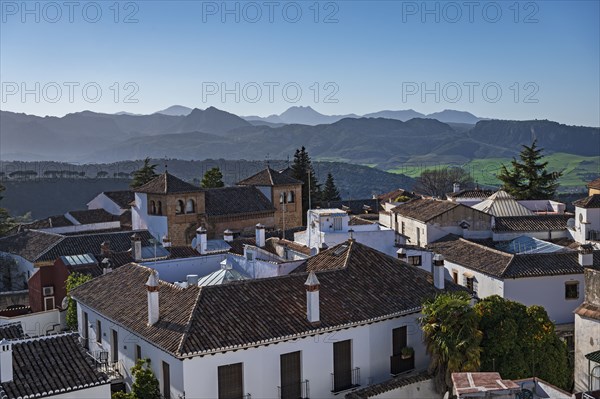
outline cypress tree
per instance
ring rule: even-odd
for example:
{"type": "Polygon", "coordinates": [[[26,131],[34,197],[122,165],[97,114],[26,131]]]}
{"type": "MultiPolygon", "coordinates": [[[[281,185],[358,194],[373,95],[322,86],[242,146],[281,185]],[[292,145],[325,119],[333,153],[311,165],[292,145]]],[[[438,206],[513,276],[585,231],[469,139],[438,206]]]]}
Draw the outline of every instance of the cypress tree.
{"type": "Polygon", "coordinates": [[[321,200],[326,202],[333,201],[337,201],[341,199],[339,191],[336,186],[334,179],[331,173],[328,173],[324,188],[321,195],[321,200]]]}
{"type": "Polygon", "coordinates": [[[309,208],[309,186],[310,188],[310,200],[312,204],[320,200],[321,191],[313,169],[310,157],[304,146],[300,147],[302,148],[296,150],[294,156],[294,161],[291,168],[292,170],[292,177],[303,182],[302,191],[303,224],[306,224],[306,212],[309,208]]]}

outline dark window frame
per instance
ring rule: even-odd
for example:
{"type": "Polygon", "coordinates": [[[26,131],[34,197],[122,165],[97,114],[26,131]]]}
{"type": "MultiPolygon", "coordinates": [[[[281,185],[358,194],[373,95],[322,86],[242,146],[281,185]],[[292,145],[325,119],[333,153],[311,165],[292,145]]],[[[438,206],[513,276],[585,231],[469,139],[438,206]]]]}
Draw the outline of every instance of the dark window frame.
{"type": "Polygon", "coordinates": [[[411,256],[407,256],[407,261],[410,265],[415,266],[422,266],[422,256],[420,255],[415,255],[411,256]]]}
{"type": "Polygon", "coordinates": [[[579,294],[579,282],[577,281],[568,281],[566,282],[565,283],[565,300],[575,300],[579,299],[580,295],[579,294]]]}

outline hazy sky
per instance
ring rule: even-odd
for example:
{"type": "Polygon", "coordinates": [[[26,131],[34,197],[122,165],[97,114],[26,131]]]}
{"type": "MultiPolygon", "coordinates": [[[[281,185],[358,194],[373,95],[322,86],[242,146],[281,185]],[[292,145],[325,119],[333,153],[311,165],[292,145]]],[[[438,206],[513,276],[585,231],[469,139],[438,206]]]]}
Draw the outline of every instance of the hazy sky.
{"type": "Polygon", "coordinates": [[[281,112],[293,105],[308,105],[325,114],[366,113],[384,109],[413,109],[425,113],[449,109],[467,110],[479,116],[509,119],[549,119],[569,124],[600,126],[600,10],[598,1],[478,2],[339,1],[335,2],[298,1],[216,2],[187,1],[87,2],[1,1],[0,50],[1,109],[43,115],[59,115],[80,111],[151,113],[175,104],[201,108],[212,106],[242,115],[267,115],[281,112]]]}

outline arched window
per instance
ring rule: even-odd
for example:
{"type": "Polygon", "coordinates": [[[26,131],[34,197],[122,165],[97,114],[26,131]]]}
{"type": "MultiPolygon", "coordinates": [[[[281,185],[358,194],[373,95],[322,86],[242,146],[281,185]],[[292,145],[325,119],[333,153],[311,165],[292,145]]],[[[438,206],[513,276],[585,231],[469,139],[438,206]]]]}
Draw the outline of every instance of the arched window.
{"type": "Polygon", "coordinates": [[[156,205],[155,201],[151,200],[150,202],[149,213],[152,214],[156,214],[157,212],[156,205]]]}
{"type": "Polygon", "coordinates": [[[162,215],[162,202],[160,201],[158,201],[157,206],[157,213],[155,214],[159,215],[162,215]]]}
{"type": "Polygon", "coordinates": [[[185,212],[187,214],[196,212],[195,211],[195,205],[193,200],[192,199],[188,199],[186,203],[185,212]]]}
{"type": "Polygon", "coordinates": [[[285,200],[285,192],[281,192],[283,193],[280,193],[280,197],[279,202],[280,204],[284,204],[285,200]]]}
{"type": "Polygon", "coordinates": [[[289,191],[287,197],[287,202],[290,203],[294,203],[295,199],[295,195],[294,191],[289,191]]]}
{"type": "Polygon", "coordinates": [[[177,200],[177,203],[175,211],[176,214],[182,214],[184,211],[184,204],[183,200],[177,200]]]}

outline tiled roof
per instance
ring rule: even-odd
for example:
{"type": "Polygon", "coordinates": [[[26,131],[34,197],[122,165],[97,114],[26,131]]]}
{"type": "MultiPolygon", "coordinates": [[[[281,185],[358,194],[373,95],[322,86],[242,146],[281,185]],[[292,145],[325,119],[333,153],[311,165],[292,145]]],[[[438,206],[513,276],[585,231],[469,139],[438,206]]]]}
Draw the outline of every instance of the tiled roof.
{"type": "Polygon", "coordinates": [[[92,210],[87,210],[69,211],[68,213],[80,223],[85,224],[103,223],[110,222],[119,221],[119,217],[112,214],[103,209],[90,209],[92,210]]]}
{"type": "Polygon", "coordinates": [[[154,179],[139,187],[134,189],[135,192],[154,194],[170,194],[196,192],[203,191],[200,187],[195,186],[180,179],[166,172],[159,175],[154,179]]]}
{"type": "Polygon", "coordinates": [[[598,178],[588,184],[588,188],[591,189],[595,189],[600,190],[600,178],[598,178]]]}
{"type": "Polygon", "coordinates": [[[578,200],[572,203],[577,207],[584,208],[600,208],[600,194],[595,194],[579,200],[578,200]]]}
{"type": "Polygon", "coordinates": [[[60,227],[71,226],[74,224],[63,215],[55,215],[57,216],[52,216],[29,223],[25,223],[20,225],[20,232],[24,229],[31,229],[35,230],[40,229],[44,229],[60,227]]]}
{"type": "Polygon", "coordinates": [[[268,167],[254,175],[247,178],[238,182],[237,185],[266,186],[291,185],[303,184],[302,182],[292,177],[287,173],[282,173],[274,170],[268,167]]]}
{"type": "Polygon", "coordinates": [[[7,340],[20,339],[25,337],[23,330],[21,322],[12,323],[0,326],[0,340],[7,339],[7,340]]]}
{"type": "Polygon", "coordinates": [[[274,237],[266,239],[266,240],[264,249],[268,251],[277,255],[276,246],[288,247],[290,249],[296,252],[306,255],[310,255],[311,251],[309,247],[289,240],[274,237]]]}
{"type": "Polygon", "coordinates": [[[356,216],[352,216],[354,217],[351,217],[348,223],[349,226],[364,225],[369,225],[376,224],[376,222],[371,220],[367,220],[356,216]]]}
{"type": "Polygon", "coordinates": [[[573,312],[583,317],[594,319],[600,321],[600,306],[592,304],[588,302],[584,302],[573,312]]]}
{"type": "Polygon", "coordinates": [[[566,214],[552,214],[550,215],[541,215],[519,216],[497,217],[495,219],[495,224],[493,230],[497,232],[528,231],[550,231],[563,230],[567,228],[567,221],[574,216],[566,214]]]}
{"type": "Polygon", "coordinates": [[[417,372],[406,375],[400,375],[380,383],[371,385],[361,389],[352,392],[345,395],[345,399],[366,399],[370,397],[377,396],[396,389],[420,382],[426,381],[432,379],[432,377],[427,371],[420,371],[422,372],[417,372]]]}
{"type": "MultiPolygon", "coordinates": [[[[160,319],[156,325],[147,326],[147,299],[144,284],[152,270],[132,263],[75,288],[73,295],[76,300],[151,341],[156,345],[176,355],[218,352],[262,344],[373,321],[419,311],[423,300],[441,292],[434,287],[431,274],[358,243],[351,242],[331,248],[308,260],[304,269],[317,270],[320,287],[320,324],[311,324],[306,317],[306,296],[304,284],[308,274],[302,271],[283,276],[233,282],[223,285],[182,289],[162,281],[160,287],[160,319]],[[334,270],[326,265],[333,261],[339,266],[334,270]],[[341,248],[342,255],[336,255],[341,248]],[[128,300],[123,300],[125,292],[128,300]]],[[[450,282],[446,282],[449,291],[464,289],[450,282]]]]}
{"type": "Polygon", "coordinates": [[[146,230],[139,231],[129,231],[106,233],[101,233],[85,234],[65,236],[58,242],[47,250],[43,255],[39,256],[36,260],[41,261],[52,261],[60,256],[67,255],[72,255],[89,253],[96,254],[100,253],[101,244],[105,241],[109,241],[111,251],[118,252],[128,251],[131,247],[131,237],[135,232],[141,237],[142,247],[151,246],[150,240],[154,237],[146,230]]]}
{"type": "Polygon", "coordinates": [[[166,248],[171,255],[172,258],[183,258],[196,257],[200,256],[200,253],[196,250],[190,246],[172,246],[166,248]]]}
{"type": "Polygon", "coordinates": [[[109,383],[108,377],[94,368],[93,360],[79,343],[77,334],[44,337],[12,343],[13,359],[13,381],[1,383],[0,396],[10,398],[43,397],[109,383]]]}
{"type": "Polygon", "coordinates": [[[124,191],[112,191],[104,192],[104,195],[111,199],[115,203],[122,209],[130,209],[130,203],[135,200],[135,195],[133,191],[128,190],[124,191]]]}
{"type": "Polygon", "coordinates": [[[418,195],[413,192],[410,192],[406,190],[402,189],[396,189],[396,190],[386,193],[382,194],[377,197],[380,202],[386,202],[390,201],[394,202],[398,197],[406,197],[411,199],[419,197],[418,195]]]}
{"type": "Polygon", "coordinates": [[[42,254],[65,238],[63,235],[32,230],[27,230],[11,236],[0,238],[0,251],[20,256],[28,261],[33,262],[39,258],[42,254]]]}
{"type": "Polygon", "coordinates": [[[494,194],[495,192],[494,190],[480,189],[466,189],[453,193],[448,193],[446,197],[457,198],[468,198],[485,199],[494,194]]]}
{"type": "Polygon", "coordinates": [[[227,243],[231,246],[230,252],[235,254],[242,255],[244,254],[244,247],[247,245],[255,246],[256,245],[256,241],[254,237],[239,237],[227,243]]]}
{"type": "MultiPolygon", "coordinates": [[[[517,254],[513,255],[475,243],[453,235],[449,235],[428,245],[428,249],[441,254],[449,261],[479,272],[500,278],[517,278],[577,274],[583,274],[584,269],[579,263],[577,251],[527,254],[517,254]]],[[[600,251],[595,251],[593,268],[600,268],[600,251]]]]}
{"type": "Polygon", "coordinates": [[[275,212],[275,208],[262,192],[256,188],[251,186],[240,186],[238,187],[230,187],[210,189],[205,192],[205,207],[207,216],[217,216],[251,213],[275,212]]]}
{"type": "Polygon", "coordinates": [[[473,206],[473,208],[497,217],[510,216],[523,216],[532,215],[534,213],[519,203],[509,194],[503,190],[499,190],[485,200],[473,206]]]}
{"type": "Polygon", "coordinates": [[[392,211],[406,217],[418,220],[422,222],[427,222],[432,219],[455,208],[463,205],[454,202],[428,199],[415,199],[399,205],[392,209],[392,211]]]}

